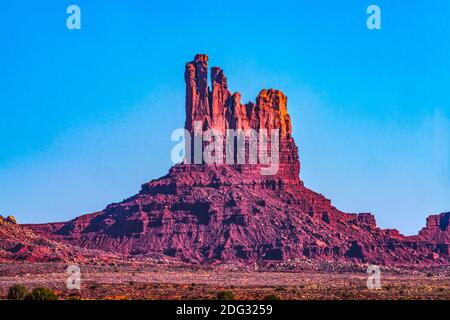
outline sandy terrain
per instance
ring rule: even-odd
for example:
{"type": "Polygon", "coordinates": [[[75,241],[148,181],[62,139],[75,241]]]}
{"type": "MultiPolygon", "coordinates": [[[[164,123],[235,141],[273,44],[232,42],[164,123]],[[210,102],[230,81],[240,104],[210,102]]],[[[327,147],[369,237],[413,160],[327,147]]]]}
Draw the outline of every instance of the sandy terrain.
{"type": "Polygon", "coordinates": [[[66,269],[67,265],[59,264],[30,264],[0,264],[0,296],[5,297],[10,286],[14,284],[22,284],[29,288],[44,286],[55,290],[60,298],[105,299],[216,299],[218,291],[231,291],[237,299],[263,299],[269,295],[275,295],[282,299],[450,299],[450,278],[447,269],[427,273],[407,272],[382,272],[381,290],[369,290],[366,285],[367,276],[364,272],[351,273],[347,272],[339,273],[316,271],[295,272],[230,270],[217,268],[213,270],[182,267],[165,267],[141,264],[137,265],[96,266],[92,265],[81,266],[81,290],[68,290],[66,284],[67,276],[66,269]]]}

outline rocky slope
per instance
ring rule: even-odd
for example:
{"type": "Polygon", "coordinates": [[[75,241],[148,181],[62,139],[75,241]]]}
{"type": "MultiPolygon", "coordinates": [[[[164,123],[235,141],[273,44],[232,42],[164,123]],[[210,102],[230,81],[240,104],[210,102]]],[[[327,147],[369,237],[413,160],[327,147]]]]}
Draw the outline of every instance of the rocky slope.
{"type": "Polygon", "coordinates": [[[47,239],[37,234],[28,228],[24,226],[17,224],[14,218],[10,216],[6,218],[0,217],[0,262],[8,262],[12,261],[23,262],[90,262],[101,259],[105,261],[117,255],[113,254],[89,250],[71,246],[71,245],[47,239]]]}
{"type": "MultiPolygon", "coordinates": [[[[239,93],[231,93],[228,88],[227,80],[221,68],[213,67],[211,73],[211,89],[208,85],[208,56],[198,54],[192,62],[187,63],[185,72],[186,90],[186,119],[185,128],[189,133],[196,134],[196,122],[201,124],[200,133],[213,128],[224,133],[229,129],[280,130],[280,160],[278,173],[271,175],[261,175],[262,164],[194,164],[193,158],[172,167],[166,176],[145,184],[138,194],[120,203],[108,205],[103,211],[79,217],[69,222],[28,226],[36,233],[46,238],[85,248],[98,249],[138,256],[159,256],[164,255],[195,263],[213,263],[227,261],[240,261],[244,262],[292,260],[306,258],[343,261],[353,261],[386,264],[449,264],[449,213],[428,217],[427,225],[417,236],[405,237],[395,230],[382,230],[376,226],[375,218],[370,213],[350,214],[339,211],[323,196],[306,188],[299,177],[300,169],[297,147],[292,136],[292,127],[287,108],[287,98],[282,92],[272,89],[262,90],[254,102],[241,105],[239,93]]],[[[233,158],[237,160],[236,149],[233,158]]],[[[193,145],[187,145],[193,150],[193,145]]]]}

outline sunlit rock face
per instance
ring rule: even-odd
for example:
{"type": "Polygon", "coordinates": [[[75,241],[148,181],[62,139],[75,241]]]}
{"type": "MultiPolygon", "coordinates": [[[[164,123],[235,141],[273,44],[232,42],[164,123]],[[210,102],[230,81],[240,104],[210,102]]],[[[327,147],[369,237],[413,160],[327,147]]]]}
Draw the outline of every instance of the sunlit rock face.
{"type": "MultiPolygon", "coordinates": [[[[240,132],[245,134],[250,130],[257,135],[267,133],[268,142],[266,145],[258,144],[257,156],[262,148],[264,154],[271,155],[272,148],[271,133],[276,131],[279,140],[276,149],[278,155],[276,172],[272,176],[286,182],[300,183],[299,177],[300,167],[297,147],[292,136],[292,129],[290,117],[287,110],[287,98],[281,91],[273,89],[263,89],[256,98],[256,102],[241,103],[241,96],[239,92],[231,93],[228,88],[227,78],[221,68],[215,66],[211,70],[211,87],[208,86],[208,56],[199,53],[192,62],[187,62],[185,70],[186,96],[186,117],[185,128],[192,138],[187,148],[191,150],[188,163],[199,163],[194,161],[194,136],[212,129],[222,133],[224,141],[223,152],[227,152],[225,141],[231,129],[236,134],[240,132]]],[[[244,166],[235,164],[234,169],[261,174],[261,161],[255,161],[260,165],[250,165],[249,155],[249,137],[246,135],[244,147],[244,166]]],[[[237,138],[233,140],[233,163],[227,162],[225,154],[222,163],[237,164],[238,150],[237,138]]],[[[203,144],[202,152],[207,144],[203,144]]]]}

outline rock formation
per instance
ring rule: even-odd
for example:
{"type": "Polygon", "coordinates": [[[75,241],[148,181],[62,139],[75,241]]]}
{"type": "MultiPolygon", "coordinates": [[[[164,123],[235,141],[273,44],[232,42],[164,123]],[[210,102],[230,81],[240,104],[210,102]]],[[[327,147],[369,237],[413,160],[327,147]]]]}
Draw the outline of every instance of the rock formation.
{"type": "Polygon", "coordinates": [[[193,164],[185,163],[174,165],[166,176],[144,184],[138,194],[119,203],[108,205],[103,211],[79,217],[69,222],[28,226],[36,233],[50,239],[85,248],[119,252],[133,256],[170,257],[193,263],[212,263],[228,261],[254,262],[259,261],[279,261],[305,258],[344,261],[354,261],[384,264],[449,264],[449,213],[428,217],[427,226],[417,236],[407,237],[394,230],[383,230],[377,227],[374,216],[369,213],[350,214],[339,211],[323,196],[305,187],[299,176],[300,168],[297,147],[292,136],[291,122],[287,109],[287,98],[281,91],[270,89],[262,90],[254,103],[241,104],[239,93],[230,93],[224,71],[214,66],[211,71],[211,87],[208,86],[208,56],[199,53],[193,61],[186,64],[185,76],[186,88],[186,116],[185,129],[195,135],[195,122],[201,123],[201,133],[212,128],[224,132],[228,129],[280,130],[280,162],[278,172],[274,175],[260,175],[261,164],[193,164]]]}
{"type": "Polygon", "coordinates": [[[256,103],[250,102],[244,105],[240,102],[241,96],[239,92],[231,93],[228,89],[227,79],[224,74],[223,70],[217,67],[213,67],[211,73],[211,91],[208,86],[208,57],[202,53],[195,56],[195,60],[186,64],[185,76],[186,88],[186,119],[185,128],[193,133],[194,121],[201,121],[203,130],[214,128],[225,132],[226,129],[265,129],[270,130],[275,128],[280,130],[283,137],[290,139],[292,130],[290,118],[287,112],[287,97],[280,91],[272,89],[266,90],[262,90],[256,99],[256,103]]]}
{"type": "MultiPolygon", "coordinates": [[[[268,145],[258,145],[258,151],[270,156],[271,150],[271,134],[273,130],[277,130],[280,142],[279,147],[279,160],[278,177],[281,182],[291,180],[297,184],[301,183],[299,176],[300,166],[297,147],[292,136],[292,129],[290,117],[287,111],[287,97],[280,91],[272,89],[262,89],[256,99],[256,103],[250,102],[246,104],[241,104],[241,96],[239,92],[231,93],[228,89],[227,79],[222,69],[213,66],[211,73],[211,91],[208,86],[208,57],[203,54],[198,54],[193,61],[186,64],[185,76],[186,88],[186,116],[185,129],[189,132],[191,137],[212,129],[219,131],[226,140],[228,130],[240,130],[244,133],[251,129],[256,134],[267,132],[268,145]],[[196,130],[195,123],[197,123],[200,130],[196,130]]],[[[238,165],[233,165],[235,169],[243,171],[252,170],[256,175],[263,165],[258,166],[238,165]]],[[[251,163],[249,156],[249,136],[246,136],[243,160],[245,164],[251,163]]],[[[231,157],[234,164],[239,163],[237,138],[233,138],[233,147],[234,153],[231,157]]],[[[194,141],[186,147],[192,151],[187,163],[204,163],[195,161],[194,150],[194,141]]],[[[226,146],[224,142],[223,147],[225,152],[226,146]]]]}
{"type": "Polygon", "coordinates": [[[450,212],[442,213],[438,215],[432,215],[427,218],[426,228],[425,226],[419,233],[419,239],[426,239],[430,241],[441,243],[450,243],[449,223],[450,217],[450,212]]]}
{"type": "Polygon", "coordinates": [[[17,224],[13,216],[9,216],[6,218],[0,217],[0,262],[20,261],[35,262],[66,262],[70,261],[77,262],[84,262],[96,260],[101,260],[105,261],[115,256],[114,254],[88,250],[47,239],[37,234],[25,226],[17,224]]]}

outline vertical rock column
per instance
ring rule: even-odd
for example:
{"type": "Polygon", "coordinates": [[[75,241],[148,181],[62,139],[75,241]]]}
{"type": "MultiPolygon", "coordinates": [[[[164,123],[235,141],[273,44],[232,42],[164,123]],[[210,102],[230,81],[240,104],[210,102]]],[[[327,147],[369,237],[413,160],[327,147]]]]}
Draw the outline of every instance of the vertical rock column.
{"type": "Polygon", "coordinates": [[[225,76],[222,69],[214,66],[211,70],[211,81],[212,89],[210,97],[211,115],[211,127],[215,129],[221,130],[223,133],[225,130],[225,117],[226,103],[230,96],[230,92],[228,90],[227,78],[225,76]]]}
{"type": "Polygon", "coordinates": [[[203,130],[209,129],[211,124],[211,117],[209,103],[209,92],[207,75],[208,73],[208,56],[203,54],[196,54],[194,61],[187,63],[185,70],[186,94],[186,116],[185,129],[191,132],[193,132],[195,121],[201,121],[203,124],[203,130]]]}

